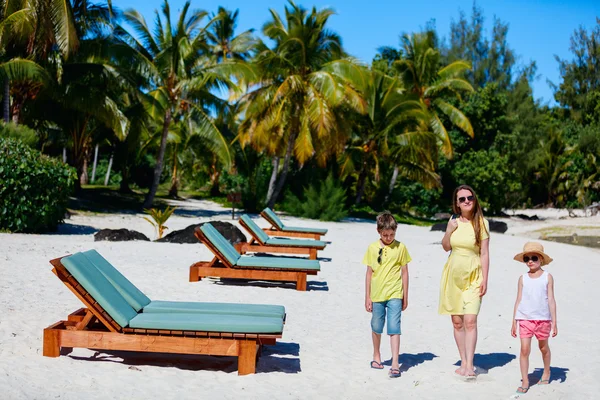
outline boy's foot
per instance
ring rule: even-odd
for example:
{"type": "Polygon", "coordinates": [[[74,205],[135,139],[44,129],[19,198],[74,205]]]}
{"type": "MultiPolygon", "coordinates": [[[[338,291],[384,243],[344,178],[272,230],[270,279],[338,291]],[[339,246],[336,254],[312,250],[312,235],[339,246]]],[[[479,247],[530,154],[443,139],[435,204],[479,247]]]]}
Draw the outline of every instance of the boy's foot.
{"type": "Polygon", "coordinates": [[[529,388],[528,386],[519,386],[516,392],[518,394],[524,394],[528,392],[529,388]]]}
{"type": "Polygon", "coordinates": [[[391,368],[389,372],[389,377],[392,378],[396,378],[400,377],[401,374],[399,368],[391,368]]]}
{"type": "Polygon", "coordinates": [[[382,369],[384,368],[383,364],[375,360],[372,360],[370,366],[371,364],[371,368],[376,369],[382,369]]]}

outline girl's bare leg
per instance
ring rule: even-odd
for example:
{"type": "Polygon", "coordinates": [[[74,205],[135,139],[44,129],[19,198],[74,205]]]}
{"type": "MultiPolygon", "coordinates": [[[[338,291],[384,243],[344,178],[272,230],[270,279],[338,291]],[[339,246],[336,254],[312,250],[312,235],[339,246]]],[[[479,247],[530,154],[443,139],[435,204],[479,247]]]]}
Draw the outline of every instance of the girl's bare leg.
{"type": "Polygon", "coordinates": [[[520,364],[520,368],[522,377],[522,382],[520,386],[524,388],[528,388],[529,386],[528,372],[529,368],[529,357],[531,349],[531,338],[521,338],[520,364]]]}
{"type": "Polygon", "coordinates": [[[549,346],[547,338],[546,340],[539,340],[539,347],[542,354],[544,369],[541,380],[545,384],[549,383],[550,375],[551,352],[549,346]]]}

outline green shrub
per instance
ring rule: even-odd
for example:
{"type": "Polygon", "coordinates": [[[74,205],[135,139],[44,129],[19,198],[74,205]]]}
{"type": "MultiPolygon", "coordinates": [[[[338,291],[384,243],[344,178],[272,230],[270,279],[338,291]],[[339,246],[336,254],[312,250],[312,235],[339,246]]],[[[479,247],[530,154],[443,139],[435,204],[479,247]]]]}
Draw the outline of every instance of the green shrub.
{"type": "Polygon", "coordinates": [[[332,175],[329,175],[325,181],[319,185],[314,184],[305,189],[303,195],[302,199],[294,195],[288,191],[286,195],[283,207],[290,214],[301,217],[326,221],[339,221],[347,215],[345,208],[346,198],[346,193],[339,183],[335,181],[332,175]]]}
{"type": "Polygon", "coordinates": [[[5,124],[7,123],[0,122],[0,138],[13,138],[18,140],[24,143],[28,146],[33,148],[37,145],[38,141],[38,136],[34,130],[24,125],[19,125],[12,123],[5,124]]]}
{"type": "Polygon", "coordinates": [[[65,214],[69,195],[72,193],[76,176],[75,170],[59,161],[48,157],[29,147],[17,140],[0,138],[0,230],[6,230],[12,232],[42,232],[55,229],[62,220],[65,214]]]}

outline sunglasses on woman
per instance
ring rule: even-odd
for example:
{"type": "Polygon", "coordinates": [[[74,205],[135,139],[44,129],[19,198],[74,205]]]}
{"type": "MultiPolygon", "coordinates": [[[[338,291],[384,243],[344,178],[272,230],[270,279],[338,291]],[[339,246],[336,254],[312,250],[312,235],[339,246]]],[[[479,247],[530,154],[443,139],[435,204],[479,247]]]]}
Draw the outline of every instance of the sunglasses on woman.
{"type": "Polygon", "coordinates": [[[465,197],[459,197],[458,199],[459,203],[463,203],[468,200],[470,202],[474,201],[474,196],[472,195],[465,197]]]}
{"type": "Polygon", "coordinates": [[[530,257],[529,256],[525,256],[523,257],[523,261],[526,263],[530,261],[537,262],[539,259],[540,258],[536,255],[534,255],[530,257]]]}

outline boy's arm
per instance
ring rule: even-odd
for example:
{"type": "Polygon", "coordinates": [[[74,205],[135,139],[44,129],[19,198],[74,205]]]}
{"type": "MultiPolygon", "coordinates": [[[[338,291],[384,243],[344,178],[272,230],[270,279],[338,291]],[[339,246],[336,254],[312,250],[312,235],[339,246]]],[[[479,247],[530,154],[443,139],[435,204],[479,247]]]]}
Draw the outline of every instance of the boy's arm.
{"type": "Polygon", "coordinates": [[[548,273],[548,300],[552,321],[552,336],[554,337],[558,334],[557,323],[556,303],[555,299],[554,290],[554,281],[552,275],[548,273]]]}
{"type": "Polygon", "coordinates": [[[408,306],[408,299],[409,283],[409,279],[408,264],[402,266],[401,271],[403,290],[403,298],[402,311],[404,311],[408,306]]]}
{"type": "Polygon", "coordinates": [[[371,291],[371,280],[373,272],[373,269],[369,266],[367,266],[365,281],[365,308],[367,312],[372,312],[372,303],[370,295],[371,291]]]}
{"type": "Polygon", "coordinates": [[[480,257],[482,269],[483,278],[482,283],[480,289],[480,296],[482,297],[486,294],[487,290],[488,279],[489,267],[489,238],[482,240],[481,244],[480,253],[480,257]]]}
{"type": "Polygon", "coordinates": [[[511,334],[514,337],[516,337],[516,324],[517,326],[516,319],[516,313],[521,300],[522,294],[523,280],[522,282],[523,277],[521,276],[520,275],[518,282],[518,289],[517,296],[514,307],[512,323],[511,334]]]}

